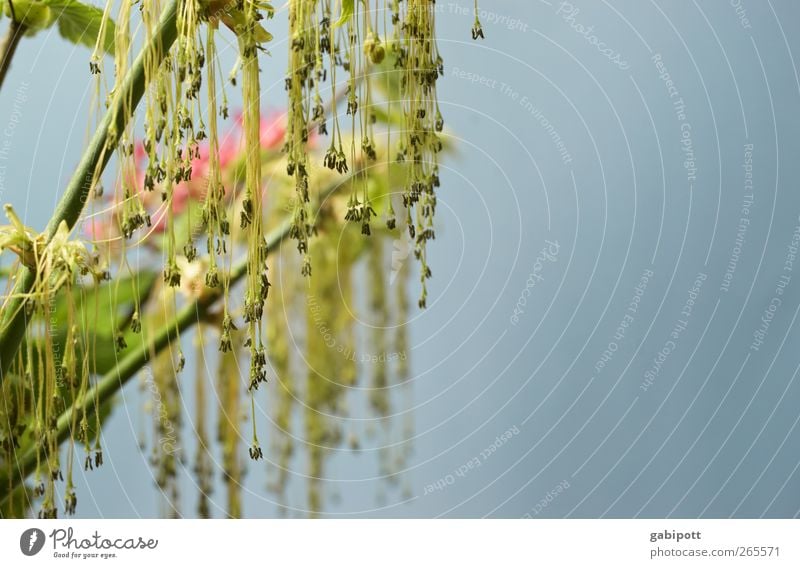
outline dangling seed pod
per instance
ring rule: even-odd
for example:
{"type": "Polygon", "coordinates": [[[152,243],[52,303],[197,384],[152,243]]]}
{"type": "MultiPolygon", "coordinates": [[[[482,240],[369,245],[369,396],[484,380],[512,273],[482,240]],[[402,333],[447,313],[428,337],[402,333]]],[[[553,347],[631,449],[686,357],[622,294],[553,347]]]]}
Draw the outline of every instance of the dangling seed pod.
{"type": "Polygon", "coordinates": [[[314,71],[321,68],[320,32],[316,22],[319,0],[289,0],[289,31],[291,42],[289,52],[289,63],[286,82],[289,100],[288,119],[285,147],[287,158],[287,173],[294,178],[296,196],[293,207],[291,237],[296,240],[298,250],[304,257],[303,274],[310,277],[309,238],[312,230],[308,204],[310,200],[309,191],[309,169],[307,145],[308,140],[309,110],[306,101],[319,94],[314,88],[316,83],[314,71]]]}
{"type": "Polygon", "coordinates": [[[398,65],[403,69],[402,86],[404,97],[405,134],[399,146],[402,159],[408,163],[408,182],[403,197],[404,204],[408,211],[408,226],[411,237],[416,239],[415,255],[421,264],[421,294],[418,302],[420,309],[427,306],[427,281],[432,275],[427,263],[427,241],[434,239],[433,222],[436,204],[435,189],[438,185],[438,155],[443,146],[437,134],[441,129],[441,117],[436,99],[436,82],[443,72],[443,63],[435,41],[435,13],[433,0],[409,0],[403,17],[401,41],[397,57],[398,65]],[[413,207],[414,211],[414,220],[410,212],[413,207]]]}
{"type": "Polygon", "coordinates": [[[473,40],[477,40],[478,38],[485,39],[484,33],[482,27],[479,17],[478,0],[475,0],[474,9],[474,14],[475,18],[472,30],[471,31],[473,40]]]}

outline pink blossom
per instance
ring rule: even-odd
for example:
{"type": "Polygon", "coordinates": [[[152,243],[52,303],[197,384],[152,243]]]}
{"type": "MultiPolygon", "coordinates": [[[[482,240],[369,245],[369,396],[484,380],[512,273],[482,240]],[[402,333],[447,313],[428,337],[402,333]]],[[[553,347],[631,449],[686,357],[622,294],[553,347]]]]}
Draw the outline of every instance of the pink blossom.
{"type": "MultiPolygon", "coordinates": [[[[202,200],[207,192],[210,161],[210,146],[206,140],[198,146],[198,154],[191,162],[191,179],[178,184],[173,188],[171,204],[173,213],[179,215],[185,212],[191,200],[202,200]]],[[[164,233],[167,225],[167,210],[162,197],[163,187],[156,187],[152,192],[144,189],[144,180],[148,157],[144,144],[141,140],[134,145],[134,171],[123,174],[133,178],[128,180],[133,187],[138,189],[145,208],[151,215],[152,230],[158,233],[164,233]]],[[[244,153],[244,137],[242,131],[242,112],[237,112],[234,118],[234,126],[220,140],[218,151],[219,166],[223,172],[237,161],[244,153]]],[[[271,111],[260,119],[260,146],[266,150],[275,150],[280,148],[286,134],[287,122],[286,112],[271,111]]],[[[94,219],[86,229],[91,238],[107,238],[115,232],[114,216],[110,214],[107,220],[94,219]]]]}
{"type": "Polygon", "coordinates": [[[220,168],[224,169],[239,156],[240,144],[240,132],[232,132],[225,136],[220,143],[218,153],[220,168]]]}
{"type": "MultiPolygon", "coordinates": [[[[260,119],[260,144],[263,149],[271,150],[276,148],[282,143],[286,133],[287,119],[285,112],[276,111],[272,111],[260,119]]],[[[235,122],[240,129],[243,128],[243,113],[240,111],[235,114],[235,122]]],[[[240,135],[239,142],[239,150],[244,151],[244,136],[240,135]]]]}
{"type": "Polygon", "coordinates": [[[110,239],[114,234],[114,226],[110,217],[102,218],[93,216],[85,221],[83,226],[83,230],[87,237],[93,241],[104,241],[110,239]]]}
{"type": "MultiPolygon", "coordinates": [[[[189,202],[190,196],[190,189],[188,183],[180,183],[173,189],[172,200],[172,210],[175,215],[179,215],[185,211],[189,202]]],[[[166,230],[167,224],[167,207],[165,202],[161,202],[161,192],[152,192],[159,196],[159,204],[151,213],[152,229],[158,233],[162,233],[166,230]]]]}
{"type": "Polygon", "coordinates": [[[270,150],[275,148],[282,144],[286,133],[286,114],[282,112],[273,111],[265,117],[261,118],[260,125],[260,143],[262,148],[270,150]]]}
{"type": "Polygon", "coordinates": [[[141,140],[135,144],[134,149],[134,160],[138,168],[143,161],[144,161],[147,156],[147,153],[145,149],[144,144],[141,140]]]}

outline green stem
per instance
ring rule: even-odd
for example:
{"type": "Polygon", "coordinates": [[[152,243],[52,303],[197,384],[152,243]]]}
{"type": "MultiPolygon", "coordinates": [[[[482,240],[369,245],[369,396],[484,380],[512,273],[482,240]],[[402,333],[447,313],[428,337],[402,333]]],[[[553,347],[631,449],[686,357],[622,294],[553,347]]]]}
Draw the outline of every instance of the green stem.
{"type": "MultiPolygon", "coordinates": [[[[77,221],[89,196],[89,192],[108,162],[130,117],[130,113],[138,104],[145,90],[145,61],[149,59],[160,62],[175,40],[177,35],[176,26],[177,0],[169,0],[151,42],[138,56],[91,140],[45,231],[45,239],[48,244],[63,220],[71,230],[77,221]]],[[[27,310],[28,298],[36,280],[36,274],[26,267],[20,267],[13,290],[4,307],[4,315],[0,332],[0,385],[8,371],[21,342],[28,324],[27,310]]]]}
{"type": "MultiPolygon", "coordinates": [[[[107,401],[119,390],[150,360],[151,354],[157,354],[166,347],[180,334],[193,325],[203,320],[209,309],[222,295],[222,288],[207,289],[205,294],[185,306],[177,315],[174,321],[168,323],[147,343],[143,343],[141,348],[131,352],[118,363],[116,367],[101,377],[92,388],[88,389],[83,398],[74,401],[71,406],[62,413],[57,422],[57,437],[59,444],[70,436],[74,416],[81,416],[84,411],[89,414],[96,409],[97,403],[102,404],[107,401]]],[[[34,447],[24,452],[15,462],[10,471],[0,472],[0,489],[8,489],[0,498],[0,506],[9,499],[17,485],[30,474],[37,463],[37,457],[41,457],[38,448],[34,447]]],[[[266,236],[268,252],[275,250],[288,235],[292,225],[291,220],[287,219],[266,236]]],[[[230,283],[234,284],[247,274],[247,258],[243,258],[233,267],[230,276],[230,283]]],[[[344,179],[328,187],[319,194],[320,202],[345,185],[347,180],[352,179],[357,173],[353,172],[344,179]]]]}

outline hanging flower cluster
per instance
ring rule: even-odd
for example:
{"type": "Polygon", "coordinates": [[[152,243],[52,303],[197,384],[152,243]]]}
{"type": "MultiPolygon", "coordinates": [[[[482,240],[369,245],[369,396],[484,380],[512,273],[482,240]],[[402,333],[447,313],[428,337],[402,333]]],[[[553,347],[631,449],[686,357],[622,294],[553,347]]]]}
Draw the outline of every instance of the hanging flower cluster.
{"type": "MultiPolygon", "coordinates": [[[[115,25],[111,18],[115,2],[108,0],[90,65],[98,109],[121,108],[110,124],[97,168],[85,182],[94,198],[83,224],[93,249],[70,238],[70,227],[63,223],[46,239],[23,226],[9,208],[10,226],[0,228],[0,251],[11,251],[36,277],[25,308],[32,325],[0,388],[0,507],[31,507],[31,498],[41,498],[40,516],[56,517],[56,485],[66,475],[63,511],[74,514],[77,502],[73,480],[74,445],[83,445],[85,470],[103,465],[100,428],[111,407],[112,382],[100,379],[140,353],[154,368],[139,375],[151,393],[156,439],[152,459],[159,484],[172,503],[178,499],[176,477],[180,460],[181,394],[178,379],[186,361],[180,338],[188,320],[181,310],[190,301],[202,318],[196,346],[199,360],[213,330],[219,356],[216,395],[210,398],[202,374],[195,381],[197,450],[195,469],[201,486],[200,515],[210,515],[207,493],[213,489],[206,400],[219,400],[217,433],[229,492],[228,515],[241,515],[239,444],[243,414],[249,414],[252,430],[248,456],[255,461],[266,457],[257,433],[256,392],[269,378],[278,378],[274,396],[278,489],[284,488],[294,442],[287,434],[298,397],[303,399],[311,479],[321,478],[325,451],[343,439],[343,431],[324,416],[345,410],[344,397],[358,376],[352,355],[356,349],[355,320],[347,306],[357,288],[350,275],[360,257],[368,257],[370,309],[380,330],[370,338],[373,352],[403,354],[371,368],[371,406],[381,417],[390,414],[389,386],[408,377],[404,323],[408,313],[405,282],[410,267],[401,268],[394,314],[388,309],[387,260],[380,238],[408,232],[420,267],[420,309],[427,303],[428,245],[433,239],[444,122],[437,98],[437,83],[445,67],[437,45],[435,0],[288,0],[289,50],[285,86],[288,97],[286,113],[262,118],[260,74],[271,35],[266,28],[276,9],[264,0],[139,0],[119,4],[115,25]],[[297,250],[281,271],[280,298],[272,298],[267,256],[284,253],[273,231],[289,214],[285,233],[297,250]],[[304,361],[291,353],[286,311],[296,311],[299,296],[319,298],[298,312],[306,325],[304,361]],[[220,22],[232,31],[238,46],[238,61],[230,75],[222,73],[217,45],[220,22]],[[229,118],[227,89],[241,88],[242,110],[233,129],[223,132],[219,125],[229,118]],[[104,194],[100,180],[102,168],[114,152],[118,171],[116,191],[104,194]],[[138,11],[145,48],[136,60],[131,55],[138,41],[131,32],[138,11]],[[143,270],[130,259],[144,250],[159,270],[143,270]],[[113,34],[113,72],[105,64],[107,29],[113,34]],[[129,78],[143,69],[143,93],[136,94],[129,78]],[[247,377],[239,383],[239,354],[247,358],[247,377]],[[267,206],[265,172],[274,181],[267,206]],[[32,462],[17,468],[22,449],[32,462]],[[141,124],[133,119],[141,95],[141,124]],[[149,330],[159,330],[164,340],[147,337],[149,330]],[[380,210],[386,227],[374,223],[380,210]],[[33,488],[24,483],[33,474],[33,488]]],[[[321,508],[320,487],[313,481],[308,502],[312,511],[321,508]]],[[[473,38],[483,37],[476,1],[473,38]]],[[[403,456],[384,456],[397,466],[403,456]]],[[[358,447],[358,435],[351,434],[350,447],[358,447]]]]}

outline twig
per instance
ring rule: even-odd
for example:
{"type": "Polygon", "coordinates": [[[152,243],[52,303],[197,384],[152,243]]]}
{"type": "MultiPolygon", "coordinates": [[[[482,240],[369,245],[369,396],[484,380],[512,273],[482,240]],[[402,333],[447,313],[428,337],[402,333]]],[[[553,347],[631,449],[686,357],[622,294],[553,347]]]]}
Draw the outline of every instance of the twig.
{"type": "Polygon", "coordinates": [[[0,89],[1,89],[12,59],[17,48],[19,42],[25,31],[25,25],[17,20],[13,5],[10,0],[8,0],[11,14],[10,23],[8,28],[6,34],[0,42],[0,89]]]}

